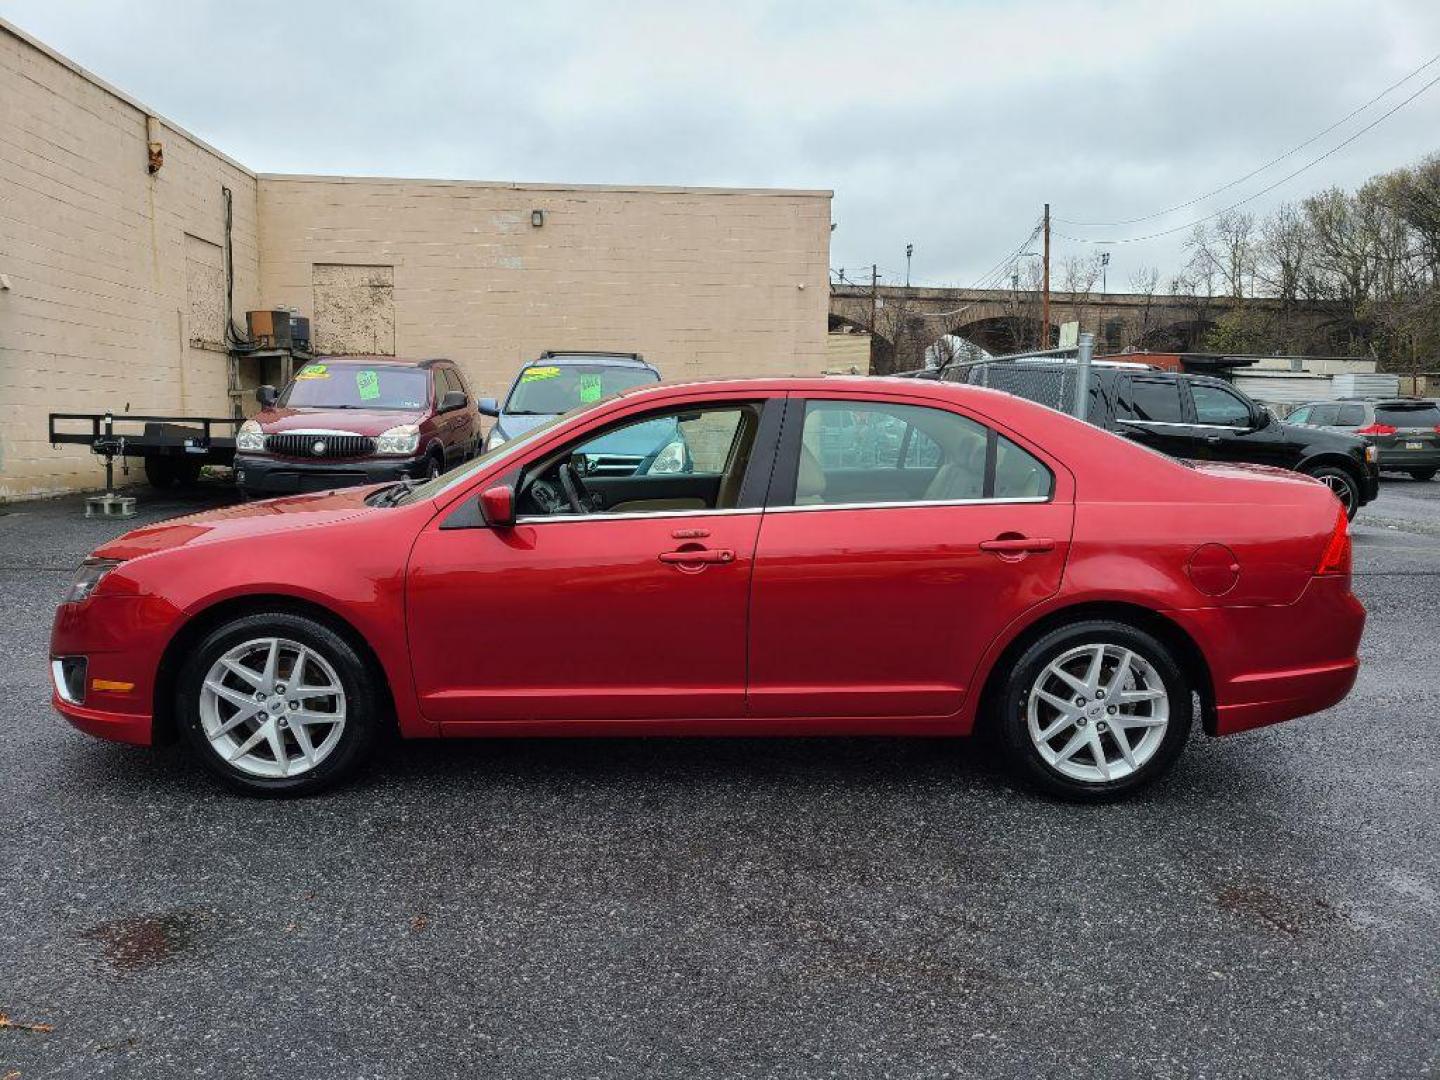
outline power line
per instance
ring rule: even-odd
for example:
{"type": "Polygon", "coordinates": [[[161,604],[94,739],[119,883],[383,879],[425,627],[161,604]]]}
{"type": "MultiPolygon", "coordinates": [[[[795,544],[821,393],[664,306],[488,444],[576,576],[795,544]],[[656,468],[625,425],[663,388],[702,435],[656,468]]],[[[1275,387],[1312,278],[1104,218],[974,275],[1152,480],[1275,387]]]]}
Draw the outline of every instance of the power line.
{"type": "Polygon", "coordinates": [[[1247,181],[1324,137],[1368,109],[1431,66],[1440,61],[1439,53],[1368,101],[1328,127],[1248,173],[1219,187],[1174,206],[1139,217],[1108,222],[1094,222],[1060,218],[1054,219],[1066,224],[1084,227],[1115,228],[1136,224],[1162,217],[1197,204],[1247,181]]]}
{"type": "Polygon", "coordinates": [[[1275,182],[1253,194],[1212,213],[1181,225],[1135,237],[1108,239],[1081,238],[1059,233],[1054,234],[1075,243],[1098,245],[1124,244],[1149,240],[1187,230],[1220,216],[1267,194],[1318,164],[1352,143],[1440,82],[1439,75],[1412,94],[1335,146],[1275,182]]]}

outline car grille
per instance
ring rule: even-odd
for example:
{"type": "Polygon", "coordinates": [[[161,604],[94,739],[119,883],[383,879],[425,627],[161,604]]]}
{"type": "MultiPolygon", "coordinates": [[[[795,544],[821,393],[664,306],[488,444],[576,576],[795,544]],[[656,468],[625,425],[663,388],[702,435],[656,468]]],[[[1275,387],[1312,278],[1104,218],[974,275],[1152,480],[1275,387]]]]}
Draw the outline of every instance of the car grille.
{"type": "Polygon", "coordinates": [[[267,435],[266,447],[269,452],[290,457],[331,459],[364,457],[375,453],[375,440],[371,437],[354,434],[326,433],[282,433],[267,435]]]}

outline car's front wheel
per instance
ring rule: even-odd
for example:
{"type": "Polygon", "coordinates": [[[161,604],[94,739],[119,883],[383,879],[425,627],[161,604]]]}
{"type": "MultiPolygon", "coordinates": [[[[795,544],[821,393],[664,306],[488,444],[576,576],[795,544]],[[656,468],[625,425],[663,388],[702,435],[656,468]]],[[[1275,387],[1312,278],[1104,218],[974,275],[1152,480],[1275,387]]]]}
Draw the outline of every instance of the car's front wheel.
{"type": "Polygon", "coordinates": [[[215,628],[192,652],[177,681],[177,716],[183,736],[206,769],[233,789],[257,795],[303,795],[329,787],[353,771],[373,745],[380,723],[382,698],[371,674],[351,643],[325,624],[302,614],[279,611],[246,616],[215,628]]]}
{"type": "Polygon", "coordinates": [[[1359,484],[1345,469],[1338,466],[1322,466],[1307,472],[1308,475],[1324,484],[1333,492],[1343,505],[1348,519],[1353,520],[1360,507],[1360,491],[1359,484]]]}
{"type": "Polygon", "coordinates": [[[1022,652],[1008,679],[1000,702],[999,735],[1007,757],[1016,770],[1040,788],[1062,797],[1087,802],[1121,797],[1155,780],[1172,766],[1182,750],[1192,721],[1191,687],[1171,652],[1154,636],[1124,623],[1106,620],[1089,620],[1050,631],[1022,652]]]}

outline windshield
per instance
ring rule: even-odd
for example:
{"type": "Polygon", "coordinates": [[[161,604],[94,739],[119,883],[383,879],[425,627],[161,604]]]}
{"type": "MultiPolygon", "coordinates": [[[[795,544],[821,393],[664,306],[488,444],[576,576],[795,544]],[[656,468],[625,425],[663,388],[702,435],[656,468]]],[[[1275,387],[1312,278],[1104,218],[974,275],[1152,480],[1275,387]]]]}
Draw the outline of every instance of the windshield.
{"type": "Polygon", "coordinates": [[[547,415],[561,413],[580,405],[589,404],[629,388],[659,381],[658,373],[648,368],[597,364],[566,364],[562,365],[535,364],[523,369],[502,410],[510,414],[547,415]]]}
{"type": "Polygon", "coordinates": [[[410,502],[420,499],[434,498],[450,487],[463,482],[479,470],[525,446],[558,425],[593,408],[596,403],[586,403],[551,419],[487,451],[452,470],[415,487],[400,502],[410,502]]]}
{"type": "Polygon", "coordinates": [[[279,406],[293,408],[367,409],[413,411],[425,408],[428,400],[428,372],[418,368],[384,364],[342,363],[325,361],[308,364],[300,370],[278,399],[279,406]]]}

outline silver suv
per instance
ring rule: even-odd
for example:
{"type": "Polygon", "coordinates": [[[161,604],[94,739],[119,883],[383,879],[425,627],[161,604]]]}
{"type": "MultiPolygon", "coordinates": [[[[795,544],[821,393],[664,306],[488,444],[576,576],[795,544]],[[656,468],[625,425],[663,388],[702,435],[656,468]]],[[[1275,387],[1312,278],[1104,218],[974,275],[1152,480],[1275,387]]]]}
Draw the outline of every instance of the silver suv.
{"type": "Polygon", "coordinates": [[[1286,419],[1286,423],[1321,428],[1340,429],[1359,436],[1377,448],[1380,470],[1406,472],[1416,480],[1429,481],[1440,471],[1440,402],[1414,397],[1376,400],[1345,399],[1312,403],[1294,411],[1286,419]]]}

